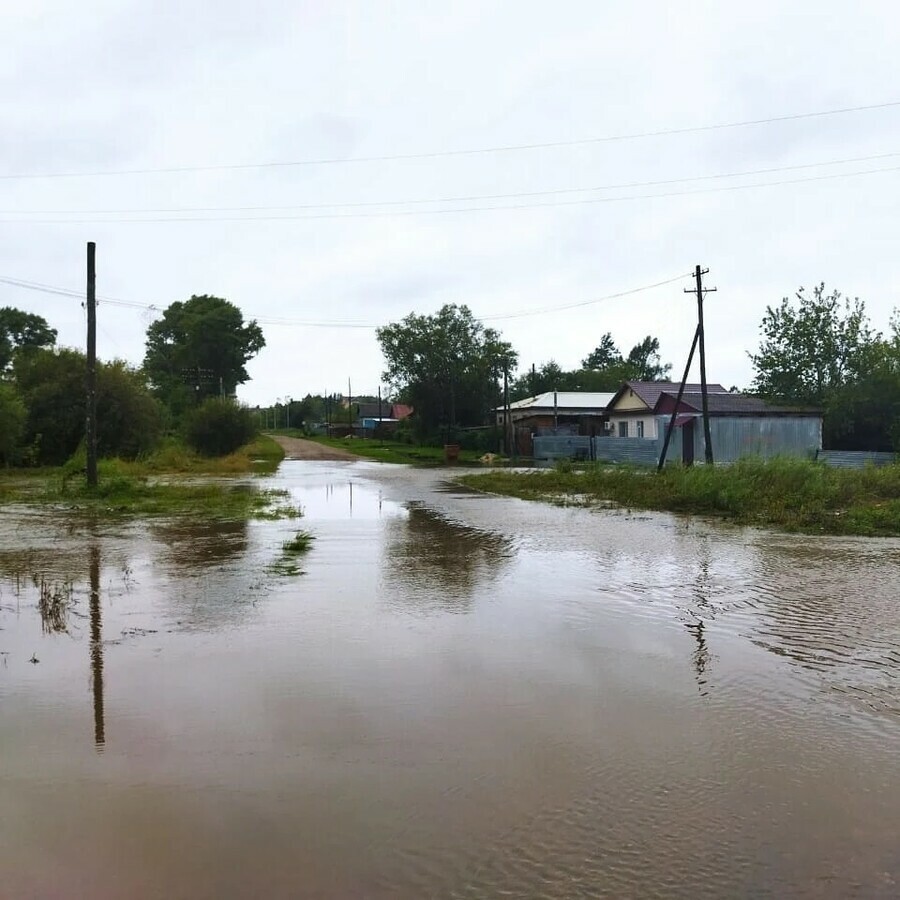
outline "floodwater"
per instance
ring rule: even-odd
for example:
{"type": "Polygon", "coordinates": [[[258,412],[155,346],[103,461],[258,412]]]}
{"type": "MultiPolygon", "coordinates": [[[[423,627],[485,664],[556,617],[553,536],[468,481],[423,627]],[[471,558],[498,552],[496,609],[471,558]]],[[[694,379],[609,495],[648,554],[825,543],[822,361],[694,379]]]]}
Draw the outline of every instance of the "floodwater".
{"type": "Polygon", "coordinates": [[[0,897],[624,898],[900,897],[900,541],[788,536],[663,515],[561,508],[472,494],[448,484],[446,473],[366,464],[287,461],[266,485],[288,488],[306,515],[297,522],[90,524],[41,511],[0,512],[0,897]],[[316,536],[298,575],[277,574],[281,544],[301,526],[316,536]]]}

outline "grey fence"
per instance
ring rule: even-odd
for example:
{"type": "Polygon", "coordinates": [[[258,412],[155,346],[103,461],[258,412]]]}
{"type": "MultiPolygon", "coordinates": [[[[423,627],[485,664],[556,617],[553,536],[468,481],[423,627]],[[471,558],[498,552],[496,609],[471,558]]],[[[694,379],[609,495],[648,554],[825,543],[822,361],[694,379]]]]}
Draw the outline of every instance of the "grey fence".
{"type": "Polygon", "coordinates": [[[642,465],[656,465],[658,460],[661,447],[661,442],[651,438],[628,438],[609,436],[601,436],[593,438],[594,446],[594,458],[599,461],[604,461],[642,465]]]}
{"type": "Polygon", "coordinates": [[[566,459],[590,459],[591,453],[590,444],[591,438],[587,436],[569,435],[559,435],[557,436],[536,436],[533,441],[533,455],[535,459],[545,460],[566,459]]]}
{"type": "Polygon", "coordinates": [[[888,452],[850,451],[830,451],[820,450],[818,454],[817,459],[831,466],[845,468],[863,468],[868,465],[882,466],[894,463],[898,458],[896,454],[888,452]]]}

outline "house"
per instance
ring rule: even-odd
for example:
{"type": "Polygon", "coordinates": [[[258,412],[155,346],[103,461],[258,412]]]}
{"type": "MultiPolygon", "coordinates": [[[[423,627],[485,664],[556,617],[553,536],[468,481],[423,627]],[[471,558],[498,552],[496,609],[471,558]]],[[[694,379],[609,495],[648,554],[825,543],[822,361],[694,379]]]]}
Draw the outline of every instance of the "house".
{"type": "MultiPolygon", "coordinates": [[[[510,403],[510,418],[514,428],[529,428],[533,432],[549,429],[564,429],[570,433],[587,435],[601,431],[607,405],[614,395],[610,393],[550,391],[510,403]]],[[[495,409],[497,424],[502,427],[504,423],[504,406],[495,409]]]]}
{"type": "MultiPolygon", "coordinates": [[[[611,436],[653,439],[658,438],[655,408],[663,392],[671,392],[677,394],[680,384],[671,382],[651,382],[629,381],[624,383],[610,399],[606,411],[608,418],[608,431],[611,436]]],[[[728,395],[728,391],[720,384],[708,384],[707,390],[710,397],[714,395],[728,395]]],[[[693,393],[701,391],[701,384],[687,384],[685,390],[693,393]]]]}

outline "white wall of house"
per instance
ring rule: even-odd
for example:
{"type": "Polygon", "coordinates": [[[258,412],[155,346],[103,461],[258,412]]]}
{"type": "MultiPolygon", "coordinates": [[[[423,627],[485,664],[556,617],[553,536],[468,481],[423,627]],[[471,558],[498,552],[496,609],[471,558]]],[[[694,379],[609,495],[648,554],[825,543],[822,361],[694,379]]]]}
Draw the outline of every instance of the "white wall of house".
{"type": "Polygon", "coordinates": [[[639,437],[656,440],[657,436],[657,420],[645,406],[643,413],[628,413],[612,412],[609,417],[610,429],[609,433],[613,436],[634,438],[639,437]]]}

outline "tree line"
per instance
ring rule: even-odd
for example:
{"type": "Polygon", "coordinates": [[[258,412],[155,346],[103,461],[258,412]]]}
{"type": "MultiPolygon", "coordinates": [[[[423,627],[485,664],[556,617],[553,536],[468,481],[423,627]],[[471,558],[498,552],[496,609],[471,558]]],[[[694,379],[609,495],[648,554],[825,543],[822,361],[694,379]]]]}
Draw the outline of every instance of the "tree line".
{"type": "MultiPolygon", "coordinates": [[[[466,429],[485,424],[502,402],[503,374],[509,375],[509,394],[513,401],[549,391],[613,392],[627,380],[656,381],[669,379],[672,365],[661,361],[658,339],[650,334],[623,355],[610,332],[605,333],[576,369],[565,370],[552,359],[514,376],[519,354],[494,329],[483,327],[466,306],[446,305],[436,315],[412,315],[376,331],[387,366],[384,375],[398,400],[416,408],[411,424],[416,439],[426,442],[460,436],[466,429]]],[[[749,353],[755,375],[748,392],[782,405],[820,408],[824,415],[824,445],[834,449],[900,450],[900,314],[895,312],[888,335],[872,330],[862,301],[843,299],[839,291],[827,292],[823,283],[809,292],[801,287],[793,299],[783,298],[780,304],[768,307],[760,325],[761,341],[757,351],[749,353]]]]}
{"type": "MultiPolygon", "coordinates": [[[[224,298],[197,294],[186,301],[172,303],[147,331],[145,356],[140,367],[118,360],[97,364],[98,448],[102,455],[132,458],[151,452],[166,435],[177,434],[202,453],[228,453],[248,439],[262,422],[231,400],[237,387],[248,380],[246,365],[266,344],[261,328],[224,298]]],[[[413,406],[415,413],[402,427],[408,439],[424,443],[459,438],[464,431],[487,425],[500,405],[505,377],[512,401],[548,391],[612,392],[627,380],[666,380],[673,366],[660,360],[659,339],[650,334],[624,354],[608,330],[574,369],[565,370],[552,359],[518,372],[519,355],[500,333],[478,321],[467,307],[450,304],[431,315],[413,314],[376,330],[392,400],[413,406]]],[[[755,374],[749,392],[780,404],[817,407],[823,410],[826,446],[837,449],[900,449],[900,315],[895,311],[887,335],[872,329],[863,301],[848,299],[821,284],[765,309],[759,347],[749,354],[755,374]]],[[[70,458],[84,441],[86,360],[80,351],[56,346],[57,333],[43,317],[11,307],[0,308],[0,464],[57,465],[70,458]]],[[[290,404],[291,424],[326,420],[330,408],[340,418],[338,398],[309,395],[290,404]]]]}
{"type": "MultiPolygon", "coordinates": [[[[172,303],[148,329],[143,365],[135,367],[124,361],[97,362],[98,454],[132,459],[154,451],[166,435],[178,435],[198,451],[212,455],[231,452],[251,437],[256,427],[249,412],[231,400],[237,386],[249,380],[245,365],[266,344],[261,329],[254,321],[244,322],[240,309],[223,298],[197,294],[184,302],[172,303]]],[[[11,307],[0,308],[0,462],[6,465],[59,465],[73,456],[84,442],[86,414],[85,384],[86,358],[79,350],[56,346],[57,333],[43,317],[11,307]]]]}

